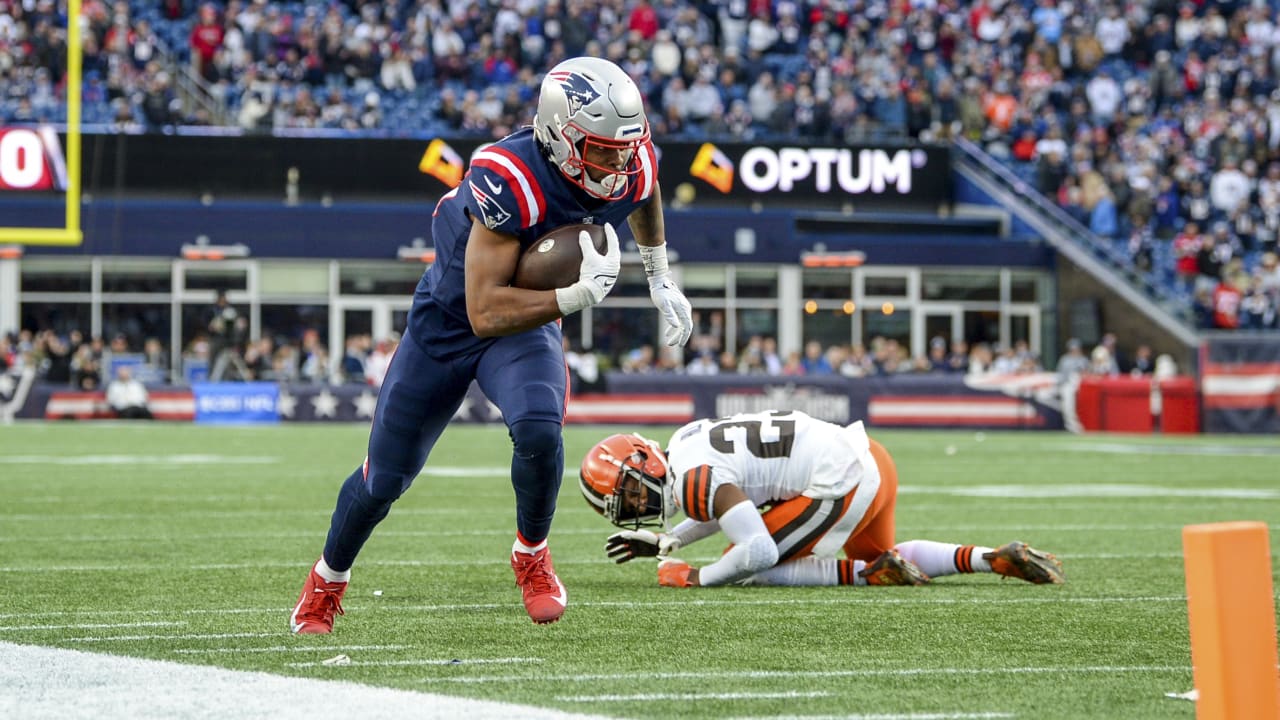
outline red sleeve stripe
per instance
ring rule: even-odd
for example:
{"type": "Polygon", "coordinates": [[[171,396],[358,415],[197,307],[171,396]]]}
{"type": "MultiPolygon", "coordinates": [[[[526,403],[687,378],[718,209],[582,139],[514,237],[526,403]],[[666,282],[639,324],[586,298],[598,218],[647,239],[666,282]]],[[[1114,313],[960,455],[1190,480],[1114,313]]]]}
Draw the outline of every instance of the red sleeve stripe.
{"type": "Polygon", "coordinates": [[[651,141],[646,143],[640,151],[639,156],[641,167],[640,180],[637,186],[636,201],[648,199],[652,194],[656,172],[656,155],[651,141]]]}
{"type": "Polygon", "coordinates": [[[472,161],[473,165],[493,170],[505,179],[512,188],[520,208],[523,227],[529,227],[538,224],[545,215],[545,200],[539,186],[525,164],[518,157],[506,150],[494,147],[490,147],[476,153],[472,161]]]}

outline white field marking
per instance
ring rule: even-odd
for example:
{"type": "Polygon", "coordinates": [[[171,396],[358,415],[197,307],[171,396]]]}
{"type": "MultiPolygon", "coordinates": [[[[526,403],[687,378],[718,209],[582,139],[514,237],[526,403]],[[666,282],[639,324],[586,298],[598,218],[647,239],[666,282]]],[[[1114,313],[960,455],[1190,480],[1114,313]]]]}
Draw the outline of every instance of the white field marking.
{"type": "MultiPolygon", "coordinates": [[[[192,570],[201,572],[218,571],[265,570],[276,568],[299,567],[297,561],[266,561],[256,562],[201,564],[184,566],[173,564],[114,564],[16,567],[0,567],[0,574],[38,574],[68,572],[139,572],[192,570]]],[[[455,558],[434,560],[378,560],[362,561],[361,567],[456,567],[506,566],[508,562],[504,560],[468,560],[455,558]]],[[[1183,556],[1179,553],[1081,554],[1057,553],[1059,559],[1160,559],[1183,556]]],[[[555,561],[559,565],[599,565],[602,560],[590,559],[567,559],[555,561]]],[[[689,555],[682,559],[696,563],[712,563],[718,557],[709,555],[689,555]]]]}
{"type": "Polygon", "coordinates": [[[41,631],[75,629],[99,629],[135,627],[155,627],[184,626],[190,624],[185,621],[154,621],[152,622],[116,623],[100,624],[74,624],[50,625],[4,626],[0,626],[0,632],[27,631],[41,631]]]}
{"type": "MultiPolygon", "coordinates": [[[[246,496],[233,494],[219,495],[199,495],[177,494],[163,495],[151,494],[146,497],[149,502],[196,503],[220,503],[243,502],[246,496]]],[[[98,496],[32,496],[11,500],[16,504],[64,504],[78,503],[96,505],[102,503],[102,498],[98,496]]],[[[255,493],[253,497],[255,502],[263,502],[284,500],[283,496],[271,495],[259,495],[255,493]]]]}
{"type": "Polygon", "coordinates": [[[1266,500],[1280,500],[1280,489],[1244,488],[1189,488],[1131,484],[1030,485],[1002,484],[1003,485],[947,486],[904,485],[899,487],[899,494],[927,494],[993,498],[1056,498],[1079,497],[1124,498],[1212,498],[1266,500]]]}
{"type": "MultiPolygon", "coordinates": [[[[437,665],[448,666],[457,665],[512,664],[541,663],[544,659],[525,657],[504,657],[506,658],[444,659],[437,658],[373,661],[352,661],[336,667],[363,666],[430,666],[437,665]]],[[[306,667],[317,667],[325,665],[321,662],[293,662],[284,664],[289,667],[301,668],[306,667]]]]}
{"type": "Polygon", "coordinates": [[[115,636],[83,637],[72,637],[59,639],[60,641],[71,642],[83,642],[87,643],[125,641],[152,640],[193,640],[216,639],[245,638],[275,637],[281,635],[283,631],[279,632],[255,633],[186,634],[182,635],[155,634],[151,635],[115,636]]]}
{"type": "Polygon", "coordinates": [[[830,697],[832,693],[825,691],[785,691],[781,692],[738,692],[716,693],[669,693],[613,694],[564,696],[556,696],[557,701],[583,703],[629,701],[662,701],[675,700],[686,701],[709,700],[765,699],[788,698],[813,698],[830,697]]]}
{"type": "MultiPolygon", "coordinates": [[[[317,533],[313,530],[300,530],[292,532],[236,532],[205,534],[181,534],[175,537],[172,532],[160,534],[113,535],[109,534],[93,535],[36,535],[0,536],[0,542],[54,542],[63,543],[84,542],[88,543],[138,541],[171,541],[175,539],[186,541],[197,541],[239,539],[316,539],[317,533]]],[[[513,537],[513,531],[509,528],[488,530],[464,530],[412,531],[388,530],[379,532],[378,537],[429,537],[434,538],[457,537],[513,537]]],[[[602,542],[609,532],[608,528],[598,530],[588,529],[556,530],[555,536],[600,536],[602,542]]],[[[1018,529],[1041,529],[1033,526],[1016,525],[1018,529]]],[[[1182,525],[1170,525],[1169,528],[1180,528],[1182,525]]],[[[993,526],[973,526],[985,529],[993,526]]]]}
{"type": "MultiPolygon", "coordinates": [[[[625,608],[630,609],[653,608],[737,606],[814,605],[901,605],[906,606],[955,605],[1096,604],[1127,603],[1184,603],[1186,595],[1164,596],[1075,596],[1061,597],[1058,592],[1051,591],[1047,594],[1021,598],[953,597],[888,598],[872,596],[814,599],[798,594],[786,599],[703,599],[642,602],[636,601],[575,601],[575,607],[625,608]]],[[[70,616],[149,615],[225,615],[289,613],[290,607],[266,608],[190,609],[180,611],[162,610],[107,610],[53,611],[1,614],[0,619],[70,616]]],[[[400,612],[468,612],[509,608],[511,603],[493,603],[405,605],[345,603],[344,608],[351,611],[400,612]]]]}
{"type": "Polygon", "coordinates": [[[309,646],[290,645],[253,648],[227,647],[215,648],[187,648],[171,650],[172,654],[199,655],[203,654],[242,653],[285,653],[308,652],[324,652],[340,650],[349,651],[382,651],[411,649],[415,646],[405,645],[343,645],[309,646]]]}
{"type": "MultiPolygon", "coordinates": [[[[1191,666],[1168,666],[1145,665],[1141,666],[1098,666],[971,668],[946,667],[942,668],[856,669],[821,671],[697,671],[593,674],[537,675],[538,682],[579,682],[669,680],[741,680],[846,678],[869,677],[960,676],[995,674],[1024,675],[1055,674],[1081,674],[1191,672],[1191,666]]],[[[421,678],[422,683],[460,683],[464,684],[509,683],[533,679],[529,675],[474,676],[445,676],[421,678]]]]}
{"type": "Polygon", "coordinates": [[[313,720],[318,716],[367,718],[373,720],[412,718],[420,720],[507,720],[512,717],[530,720],[588,720],[589,716],[551,709],[447,696],[432,693],[372,687],[344,681],[292,677],[60,649],[0,643],[0,716],[30,720],[95,720],[102,718],[217,720],[229,717],[313,720]],[[317,713],[317,699],[323,699],[323,713],[317,713]]]}
{"type": "Polygon", "coordinates": [[[0,464],[21,465],[81,465],[150,466],[191,465],[216,465],[275,464],[283,462],[282,458],[266,456],[246,456],[199,454],[159,455],[112,455],[57,456],[47,455],[22,455],[0,456],[0,464]]]}
{"type": "MultiPolygon", "coordinates": [[[[60,521],[71,520],[94,521],[155,520],[160,517],[167,521],[176,518],[191,518],[212,520],[252,517],[303,516],[329,516],[333,511],[333,506],[308,509],[293,508],[273,510],[240,510],[230,511],[198,510],[166,512],[161,516],[154,512],[148,513],[59,513],[55,518],[60,521]]],[[[454,507],[456,508],[399,508],[394,511],[398,515],[429,515],[433,516],[454,515],[474,515],[474,508],[454,507]]],[[[0,521],[27,521],[48,522],[52,517],[48,514],[10,514],[0,513],[0,521]]]]}
{"type": "Polygon", "coordinates": [[[727,718],[727,720],[997,720],[1016,717],[1014,713],[998,712],[929,712],[919,713],[914,712],[902,714],[891,713],[887,714],[816,715],[792,715],[780,716],[727,718]]]}
{"type": "Polygon", "coordinates": [[[1218,456],[1271,456],[1280,455],[1280,448],[1263,446],[1197,445],[1130,444],[1120,443],[1099,443],[1075,443],[1064,446],[1057,446],[1052,449],[1115,454],[1218,456]]]}

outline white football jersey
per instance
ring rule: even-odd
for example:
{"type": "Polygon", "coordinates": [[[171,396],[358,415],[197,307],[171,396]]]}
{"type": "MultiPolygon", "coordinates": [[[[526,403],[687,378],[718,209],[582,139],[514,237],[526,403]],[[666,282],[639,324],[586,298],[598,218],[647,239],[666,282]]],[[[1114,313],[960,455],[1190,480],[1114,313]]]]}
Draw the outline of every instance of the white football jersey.
{"type": "Polygon", "coordinates": [[[674,499],[688,517],[703,522],[713,519],[712,498],[720,484],[731,483],[739,488],[757,507],[803,495],[816,499],[841,499],[862,482],[873,478],[878,487],[879,471],[870,453],[869,441],[861,420],[846,427],[822,421],[796,410],[744,414],[696,421],[677,430],[667,446],[668,460],[675,479],[674,499]]]}

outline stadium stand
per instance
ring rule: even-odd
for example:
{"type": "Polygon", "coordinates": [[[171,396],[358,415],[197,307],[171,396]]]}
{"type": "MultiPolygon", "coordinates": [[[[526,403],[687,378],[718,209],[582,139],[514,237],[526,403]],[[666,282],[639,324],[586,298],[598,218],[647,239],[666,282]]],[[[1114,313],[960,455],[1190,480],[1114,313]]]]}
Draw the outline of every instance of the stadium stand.
{"type": "MultiPolygon", "coordinates": [[[[656,136],[673,139],[803,139],[828,143],[903,137],[968,140],[984,160],[1006,166],[1029,192],[1040,192],[1130,277],[1191,308],[1201,328],[1277,328],[1280,285],[1274,259],[1280,227],[1280,30],[1276,2],[1055,2],[1051,0],[906,1],[756,0],[552,0],[348,2],[242,0],[214,3],[87,0],[86,4],[84,120],[88,126],[125,131],[353,133],[363,135],[500,137],[530,117],[541,72],[565,57],[584,53],[608,57],[629,71],[645,91],[656,136]]],[[[0,16],[0,70],[7,80],[0,116],[7,124],[63,119],[64,9],[51,0],[3,1],[0,16]]]]}

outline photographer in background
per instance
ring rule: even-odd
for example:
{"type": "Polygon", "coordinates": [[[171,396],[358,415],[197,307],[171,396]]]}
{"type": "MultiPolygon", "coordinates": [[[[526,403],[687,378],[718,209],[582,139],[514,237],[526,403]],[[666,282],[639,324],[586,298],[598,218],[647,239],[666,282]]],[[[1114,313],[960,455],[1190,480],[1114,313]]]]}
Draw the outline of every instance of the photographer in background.
{"type": "Polygon", "coordinates": [[[210,354],[211,364],[209,380],[215,382],[223,380],[229,363],[234,367],[237,381],[250,381],[251,376],[242,356],[242,348],[248,334],[248,322],[229,302],[225,290],[219,290],[208,326],[210,341],[210,354]]]}

